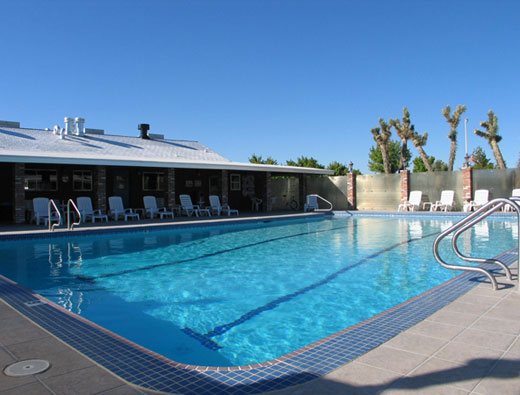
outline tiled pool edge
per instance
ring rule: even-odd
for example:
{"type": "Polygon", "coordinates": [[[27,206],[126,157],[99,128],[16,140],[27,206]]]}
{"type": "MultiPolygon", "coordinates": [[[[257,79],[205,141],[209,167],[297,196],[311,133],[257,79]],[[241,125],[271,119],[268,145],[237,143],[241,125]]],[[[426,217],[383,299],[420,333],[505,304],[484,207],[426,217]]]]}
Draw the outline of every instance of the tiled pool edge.
{"type": "MultiPolygon", "coordinates": [[[[168,392],[207,394],[224,393],[257,393],[281,389],[310,381],[354,359],[422,320],[459,297],[478,284],[482,277],[477,274],[465,273],[371,318],[303,348],[267,363],[250,366],[234,367],[207,367],[183,365],[146,350],[67,311],[38,295],[5,278],[0,276],[0,297],[16,310],[41,327],[97,363],[128,382],[146,389],[168,392]],[[24,303],[31,301],[37,302],[31,306],[24,303]],[[47,303],[38,304],[42,300],[47,303]]],[[[515,262],[518,256],[518,250],[514,249],[500,255],[501,259],[508,264],[515,262]]]]}

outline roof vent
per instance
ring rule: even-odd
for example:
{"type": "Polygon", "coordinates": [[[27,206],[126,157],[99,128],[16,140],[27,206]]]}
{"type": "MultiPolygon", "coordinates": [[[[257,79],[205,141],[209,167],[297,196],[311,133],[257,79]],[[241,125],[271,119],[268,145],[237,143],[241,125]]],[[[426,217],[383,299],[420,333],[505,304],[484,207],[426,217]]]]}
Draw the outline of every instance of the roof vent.
{"type": "Polygon", "coordinates": [[[0,120],[0,127],[16,128],[20,128],[20,122],[6,121],[4,121],[0,120]]]}
{"type": "Polygon", "coordinates": [[[148,124],[139,124],[137,129],[141,131],[140,137],[143,139],[150,139],[150,137],[148,135],[148,130],[150,129],[150,125],[148,124]]]}
{"type": "Polygon", "coordinates": [[[74,119],[75,123],[75,134],[79,136],[85,134],[85,130],[84,126],[85,122],[85,119],[80,117],[77,117],[74,119]]]}
{"type": "Polygon", "coordinates": [[[67,135],[72,134],[74,126],[74,119],[70,117],[64,117],[64,121],[65,125],[64,134],[67,135]]]}

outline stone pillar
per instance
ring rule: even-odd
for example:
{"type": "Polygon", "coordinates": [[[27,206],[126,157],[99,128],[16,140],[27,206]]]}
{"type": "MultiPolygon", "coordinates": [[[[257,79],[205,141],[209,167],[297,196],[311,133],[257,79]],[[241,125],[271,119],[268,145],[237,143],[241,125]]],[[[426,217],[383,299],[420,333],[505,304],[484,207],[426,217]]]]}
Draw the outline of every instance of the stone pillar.
{"type": "Polygon", "coordinates": [[[25,191],[24,187],[25,175],[25,163],[14,163],[14,202],[13,206],[14,210],[13,217],[15,224],[21,224],[25,223],[25,191]]]}
{"type": "Polygon", "coordinates": [[[463,205],[467,202],[471,201],[473,196],[473,190],[472,171],[472,167],[469,166],[463,169],[462,170],[462,180],[463,188],[462,192],[463,205]]]}
{"type": "Polygon", "coordinates": [[[270,212],[272,212],[272,187],[271,176],[271,172],[266,172],[265,181],[265,190],[266,204],[263,206],[265,207],[265,211],[270,212]]]}
{"type": "Polygon", "coordinates": [[[97,166],[95,169],[95,180],[94,184],[95,202],[96,207],[106,213],[107,207],[107,198],[106,185],[107,181],[106,172],[106,166],[97,166]]]}
{"type": "Polygon", "coordinates": [[[402,170],[400,173],[400,182],[401,200],[408,200],[409,193],[410,191],[410,184],[409,180],[410,172],[409,170],[402,170]]]}
{"type": "Polygon", "coordinates": [[[229,175],[227,170],[222,170],[221,173],[221,195],[222,198],[221,205],[228,204],[229,184],[229,175]]]}
{"type": "Polygon", "coordinates": [[[168,168],[167,171],[167,199],[166,204],[169,209],[173,209],[175,207],[176,203],[175,181],[175,169],[173,168],[168,168]]]}
{"type": "Polygon", "coordinates": [[[356,173],[347,173],[347,193],[348,205],[348,209],[353,209],[354,211],[357,207],[356,196],[356,173]]]}

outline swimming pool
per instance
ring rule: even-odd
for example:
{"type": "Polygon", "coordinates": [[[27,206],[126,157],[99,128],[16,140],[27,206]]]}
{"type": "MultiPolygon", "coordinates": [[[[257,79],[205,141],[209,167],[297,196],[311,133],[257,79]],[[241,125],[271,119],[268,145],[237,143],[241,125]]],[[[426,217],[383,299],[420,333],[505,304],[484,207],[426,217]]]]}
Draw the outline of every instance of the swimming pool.
{"type": "MultiPolygon", "coordinates": [[[[65,307],[123,336],[174,360],[190,364],[223,366],[250,364],[275,358],[327,336],[396,305],[455,276],[456,272],[441,268],[432,257],[431,248],[434,236],[453,222],[450,218],[428,219],[393,217],[352,218],[226,226],[129,234],[120,234],[0,243],[1,273],[65,307]]],[[[513,246],[516,230],[513,220],[484,221],[461,239],[461,249],[470,254],[493,256],[513,246]],[[488,240],[492,235],[495,241],[490,250],[488,240]]]]}

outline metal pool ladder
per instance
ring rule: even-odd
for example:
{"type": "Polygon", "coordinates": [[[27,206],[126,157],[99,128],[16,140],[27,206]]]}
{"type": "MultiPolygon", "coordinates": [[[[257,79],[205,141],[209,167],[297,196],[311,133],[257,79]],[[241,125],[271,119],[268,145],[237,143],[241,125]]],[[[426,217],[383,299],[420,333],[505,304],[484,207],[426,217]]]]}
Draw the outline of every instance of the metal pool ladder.
{"type": "Polygon", "coordinates": [[[50,199],[48,205],[48,221],[49,231],[54,231],[54,227],[61,224],[61,214],[58,209],[53,199],[50,199]],[[51,215],[52,209],[57,213],[58,220],[57,223],[53,223],[51,215]]]}
{"type": "MultiPolygon", "coordinates": [[[[452,241],[452,247],[456,255],[465,262],[473,262],[483,264],[495,264],[501,267],[505,272],[508,279],[512,279],[510,268],[497,259],[489,258],[475,258],[466,256],[460,252],[457,246],[458,237],[465,231],[508,204],[512,206],[516,212],[518,225],[520,230],[520,197],[512,197],[510,198],[497,198],[487,203],[473,213],[469,215],[444,231],[436,238],[433,247],[433,252],[436,259],[443,267],[455,270],[463,270],[482,273],[488,277],[494,289],[497,290],[498,288],[497,282],[493,273],[481,267],[462,265],[457,265],[449,264],[441,258],[438,251],[440,242],[443,239],[449,234],[454,233],[452,241]]],[[[520,237],[518,243],[518,249],[520,252],[520,237]]],[[[517,290],[520,292],[520,283],[517,290]]],[[[520,265],[520,258],[517,263],[520,265]]]]}

